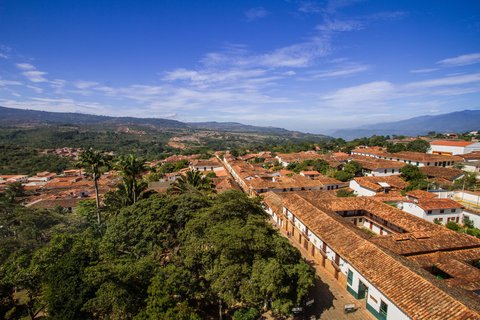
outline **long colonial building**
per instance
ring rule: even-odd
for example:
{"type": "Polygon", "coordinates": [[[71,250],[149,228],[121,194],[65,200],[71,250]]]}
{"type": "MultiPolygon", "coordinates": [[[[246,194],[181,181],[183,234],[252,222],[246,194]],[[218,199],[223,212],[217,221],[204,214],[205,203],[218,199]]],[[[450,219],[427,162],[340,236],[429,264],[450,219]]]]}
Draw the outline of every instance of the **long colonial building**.
{"type": "Polygon", "coordinates": [[[388,153],[385,148],[377,147],[358,147],[351,151],[352,156],[353,155],[369,157],[386,160],[400,162],[413,165],[420,167],[428,166],[449,167],[455,164],[463,161],[462,157],[451,155],[428,154],[424,153],[406,151],[395,153],[388,153]]]}
{"type": "Polygon", "coordinates": [[[302,192],[276,193],[270,192],[263,195],[266,210],[280,230],[306,249],[308,255],[339,281],[354,298],[358,300],[378,319],[480,319],[480,239],[464,234],[460,234],[443,227],[426,221],[369,197],[338,198],[327,191],[304,191],[302,192]]]}

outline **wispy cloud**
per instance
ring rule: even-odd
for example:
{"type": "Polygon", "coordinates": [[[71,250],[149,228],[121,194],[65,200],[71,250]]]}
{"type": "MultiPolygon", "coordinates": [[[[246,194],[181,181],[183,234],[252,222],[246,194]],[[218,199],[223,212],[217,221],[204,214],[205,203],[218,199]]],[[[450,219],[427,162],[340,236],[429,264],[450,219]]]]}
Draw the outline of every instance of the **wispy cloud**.
{"type": "Polygon", "coordinates": [[[321,71],[309,72],[312,78],[322,79],[340,77],[348,76],[359,73],[369,70],[371,66],[367,65],[346,63],[341,65],[335,69],[330,69],[325,71],[321,71]]]}
{"type": "Polygon", "coordinates": [[[304,13],[317,13],[322,12],[322,7],[317,3],[313,1],[301,1],[299,7],[298,6],[298,11],[304,13]]]}
{"type": "Polygon", "coordinates": [[[245,14],[246,17],[248,21],[252,21],[258,19],[263,18],[270,14],[271,13],[264,8],[262,7],[255,7],[257,8],[252,8],[246,11],[245,14]]]}
{"type": "Polygon", "coordinates": [[[338,32],[353,31],[360,30],[364,28],[364,24],[360,21],[354,20],[329,20],[320,25],[317,26],[316,29],[321,31],[334,32],[338,32]]]}
{"type": "Polygon", "coordinates": [[[47,74],[48,73],[37,70],[36,67],[29,63],[18,63],[16,65],[18,69],[23,70],[22,75],[24,76],[30,81],[35,83],[48,82],[48,80],[43,76],[47,74]]]}
{"type": "Polygon", "coordinates": [[[407,87],[412,88],[428,88],[448,86],[468,84],[473,83],[480,82],[480,73],[475,73],[473,74],[469,74],[457,76],[444,77],[422,81],[414,82],[407,84],[407,87]]]}
{"type": "Polygon", "coordinates": [[[450,67],[455,66],[464,66],[473,64],[480,63],[480,53],[473,53],[471,54],[466,54],[438,61],[437,64],[444,66],[450,67]]]}
{"type": "Polygon", "coordinates": [[[420,73],[418,74],[424,73],[428,73],[433,72],[438,70],[438,68],[423,68],[421,69],[416,69],[410,70],[410,73],[420,73]]]}
{"type": "Polygon", "coordinates": [[[16,65],[19,69],[24,70],[33,70],[37,69],[31,64],[27,63],[17,63],[16,65]]]}
{"type": "Polygon", "coordinates": [[[342,108],[347,107],[357,107],[363,103],[378,104],[376,103],[383,102],[393,94],[395,90],[394,85],[387,81],[375,81],[359,85],[348,87],[337,90],[334,92],[323,96],[323,100],[327,101],[330,105],[342,108]]]}
{"type": "Polygon", "coordinates": [[[90,88],[99,84],[98,82],[92,81],[83,81],[82,80],[74,82],[74,86],[78,88],[79,89],[86,89],[90,88]]]}
{"type": "Polygon", "coordinates": [[[11,86],[17,86],[22,85],[22,83],[18,81],[10,80],[4,80],[0,79],[0,87],[11,86]]]}

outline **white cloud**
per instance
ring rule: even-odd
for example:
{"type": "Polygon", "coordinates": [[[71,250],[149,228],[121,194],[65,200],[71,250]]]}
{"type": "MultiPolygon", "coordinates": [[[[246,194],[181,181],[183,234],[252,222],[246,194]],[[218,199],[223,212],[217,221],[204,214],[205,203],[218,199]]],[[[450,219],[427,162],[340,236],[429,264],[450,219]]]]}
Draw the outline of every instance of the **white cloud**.
{"type": "Polygon", "coordinates": [[[34,91],[35,93],[40,94],[44,92],[45,91],[41,88],[40,87],[27,85],[26,87],[27,87],[34,91]]]}
{"type": "Polygon", "coordinates": [[[421,69],[418,69],[410,70],[410,73],[428,73],[433,72],[439,70],[436,68],[425,68],[421,69]]]}
{"type": "Polygon", "coordinates": [[[407,88],[429,88],[445,86],[462,85],[471,83],[480,82],[480,73],[474,73],[476,74],[471,74],[456,76],[445,77],[427,80],[423,81],[413,82],[406,85],[407,88]]]}
{"type": "Polygon", "coordinates": [[[302,1],[299,6],[298,11],[302,12],[303,13],[318,13],[322,11],[322,10],[321,6],[316,3],[312,1],[302,1]]]}
{"type": "Polygon", "coordinates": [[[99,84],[98,82],[90,81],[83,81],[82,80],[74,82],[74,86],[79,89],[86,89],[90,88],[99,84]]]}
{"type": "Polygon", "coordinates": [[[364,28],[364,24],[362,22],[354,20],[329,20],[318,26],[317,25],[316,29],[321,31],[332,32],[338,32],[353,31],[360,30],[364,28]]]}
{"type": "Polygon", "coordinates": [[[445,59],[437,62],[439,64],[443,66],[451,67],[452,66],[462,66],[480,63],[480,53],[474,53],[470,54],[467,54],[454,57],[445,59]]]}
{"type": "Polygon", "coordinates": [[[261,7],[255,7],[257,8],[252,8],[246,11],[245,14],[246,17],[248,21],[252,21],[258,19],[266,17],[269,13],[265,8],[261,7]]]}
{"type": "Polygon", "coordinates": [[[37,69],[31,64],[27,63],[17,63],[16,65],[19,69],[24,70],[33,70],[37,69]]]}
{"type": "Polygon", "coordinates": [[[369,65],[358,65],[354,64],[350,65],[347,64],[336,69],[331,69],[326,71],[314,72],[309,72],[312,74],[311,78],[323,79],[324,78],[333,78],[338,77],[347,76],[363,72],[371,68],[370,67],[369,65]]]}
{"type": "Polygon", "coordinates": [[[48,73],[36,70],[31,70],[33,71],[26,71],[22,73],[26,78],[32,82],[38,83],[43,82],[47,82],[48,80],[43,76],[48,73]]]}
{"type": "Polygon", "coordinates": [[[369,104],[382,102],[391,97],[395,90],[394,85],[387,81],[375,81],[373,82],[367,83],[355,86],[348,87],[337,90],[332,93],[323,96],[323,100],[327,102],[330,105],[337,107],[350,107],[354,106],[359,107],[369,107],[364,104],[371,103],[369,104]]]}
{"type": "Polygon", "coordinates": [[[0,87],[9,86],[15,86],[22,85],[22,83],[18,81],[8,80],[4,80],[0,79],[0,87]]]}
{"type": "Polygon", "coordinates": [[[37,83],[44,82],[48,82],[48,80],[43,76],[47,74],[48,73],[37,70],[36,67],[29,63],[17,63],[16,65],[18,69],[23,70],[22,75],[32,82],[37,83]]]}

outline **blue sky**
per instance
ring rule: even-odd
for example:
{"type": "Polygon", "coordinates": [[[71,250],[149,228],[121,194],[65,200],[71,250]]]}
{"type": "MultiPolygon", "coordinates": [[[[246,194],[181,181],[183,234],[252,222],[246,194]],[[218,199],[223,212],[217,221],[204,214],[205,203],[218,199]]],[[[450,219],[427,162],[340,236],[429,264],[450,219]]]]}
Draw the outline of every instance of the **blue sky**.
{"type": "Polygon", "coordinates": [[[353,0],[315,1],[278,0],[272,1],[107,1],[103,0],[57,1],[0,0],[0,106],[51,111],[76,112],[120,116],[157,117],[188,121],[235,121],[255,125],[276,126],[308,132],[326,133],[338,128],[347,128],[372,123],[398,120],[425,114],[437,114],[466,109],[480,109],[480,1],[358,1],[353,0]]]}

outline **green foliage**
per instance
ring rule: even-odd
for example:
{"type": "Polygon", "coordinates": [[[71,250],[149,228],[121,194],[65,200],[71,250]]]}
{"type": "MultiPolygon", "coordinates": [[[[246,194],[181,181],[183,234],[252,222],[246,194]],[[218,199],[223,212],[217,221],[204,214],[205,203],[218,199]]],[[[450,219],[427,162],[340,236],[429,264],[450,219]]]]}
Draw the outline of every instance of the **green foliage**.
{"type": "Polygon", "coordinates": [[[236,320],[258,320],[260,315],[259,311],[257,309],[253,308],[244,308],[242,309],[236,310],[233,316],[233,319],[236,320]]]}
{"type": "Polygon", "coordinates": [[[425,140],[419,139],[415,139],[417,140],[410,141],[406,146],[406,150],[409,151],[425,153],[429,150],[430,146],[430,144],[425,140]]]}
{"type": "Polygon", "coordinates": [[[400,169],[401,175],[407,181],[417,180],[424,179],[425,175],[422,173],[418,167],[410,164],[406,165],[400,169]]]}
{"type": "Polygon", "coordinates": [[[168,162],[161,165],[161,166],[155,171],[161,174],[171,173],[173,172],[177,172],[184,168],[187,168],[188,166],[188,161],[186,160],[179,160],[181,161],[173,162],[168,162]]]}
{"type": "Polygon", "coordinates": [[[472,220],[467,216],[466,215],[463,217],[463,221],[464,227],[469,228],[474,228],[474,224],[473,220],[472,220]]]}
{"type": "Polygon", "coordinates": [[[344,165],[344,169],[343,170],[348,173],[349,173],[354,176],[360,176],[362,173],[362,167],[358,162],[354,161],[351,161],[344,165]]]}
{"type": "Polygon", "coordinates": [[[212,206],[204,210],[188,222],[183,233],[184,245],[180,252],[186,265],[200,282],[208,284],[212,294],[231,307],[235,306],[239,301],[255,307],[260,307],[270,300],[273,311],[282,314],[288,313],[292,306],[299,303],[313,283],[313,270],[301,260],[299,252],[287,245],[287,240],[281,237],[265,223],[265,214],[260,204],[237,192],[226,192],[217,196],[212,206]]]}
{"type": "Polygon", "coordinates": [[[335,172],[334,176],[336,179],[341,181],[344,182],[351,180],[354,176],[354,174],[348,172],[343,170],[341,170],[336,172],[335,172]]]}
{"type": "Polygon", "coordinates": [[[32,175],[38,172],[48,171],[53,172],[60,173],[64,170],[72,166],[71,160],[54,155],[41,154],[37,149],[15,145],[2,145],[0,142],[0,174],[21,174],[32,175]]]}
{"type": "Polygon", "coordinates": [[[399,152],[406,151],[406,145],[402,143],[398,143],[392,144],[394,143],[389,143],[387,146],[387,152],[391,153],[395,153],[399,152]]]}
{"type": "Polygon", "coordinates": [[[117,160],[114,165],[115,169],[119,171],[122,177],[123,185],[124,199],[126,200],[126,204],[135,204],[140,195],[146,188],[146,183],[139,183],[138,179],[143,172],[146,171],[146,168],[144,160],[135,156],[134,154],[130,154],[126,156],[120,156],[117,160]]]}
{"type": "Polygon", "coordinates": [[[353,191],[350,191],[346,189],[340,189],[336,192],[336,196],[339,197],[354,197],[356,196],[353,191]]]}
{"type": "Polygon", "coordinates": [[[258,200],[248,198],[245,194],[231,191],[217,195],[187,192],[179,195],[154,195],[114,212],[106,212],[102,233],[95,220],[96,205],[91,201],[81,202],[75,215],[61,216],[49,211],[38,211],[14,206],[3,208],[8,214],[0,216],[0,317],[9,314],[19,318],[29,315],[33,318],[41,312],[48,312],[48,317],[54,319],[201,319],[211,314],[211,309],[221,306],[228,319],[240,304],[249,311],[236,313],[235,318],[246,319],[265,306],[277,314],[287,315],[305,296],[313,284],[314,272],[301,258],[300,254],[266,222],[267,216],[258,200]],[[26,298],[21,302],[13,300],[13,288],[24,292],[26,298]]]}
{"type": "Polygon", "coordinates": [[[464,172],[464,177],[461,178],[454,181],[454,187],[458,189],[474,190],[478,188],[477,187],[479,183],[476,177],[478,173],[470,172],[464,172]]]}
{"type": "MultiPolygon", "coordinates": [[[[17,146],[31,150],[48,148],[50,149],[67,147],[87,149],[92,148],[96,150],[112,151],[118,154],[130,154],[130,153],[150,159],[156,159],[164,157],[174,149],[168,146],[167,142],[171,135],[169,132],[149,131],[146,135],[136,135],[122,132],[118,132],[116,126],[109,127],[105,126],[98,127],[86,126],[79,127],[71,126],[50,126],[31,128],[0,128],[0,145],[4,145],[10,148],[17,148],[17,146]]],[[[33,159],[24,159],[34,167],[47,166],[47,168],[28,173],[32,173],[48,170],[56,162],[59,164],[70,162],[67,159],[49,155],[48,159],[53,160],[50,164],[45,157],[37,158],[38,162],[33,159]]],[[[23,166],[28,170],[28,166],[23,166]]]]}
{"type": "Polygon", "coordinates": [[[447,222],[445,226],[449,229],[456,231],[462,230],[461,229],[462,227],[458,224],[453,221],[448,221],[450,222],[447,222]]]}
{"type": "Polygon", "coordinates": [[[168,191],[172,194],[180,194],[190,192],[197,192],[195,193],[204,192],[215,193],[214,185],[212,181],[209,176],[204,176],[200,171],[196,170],[190,170],[183,176],[175,180],[175,181],[171,186],[168,191]]]}
{"type": "Polygon", "coordinates": [[[328,162],[322,159],[317,159],[313,164],[313,169],[323,174],[324,175],[326,175],[328,170],[332,168],[331,167],[328,162]]]}

